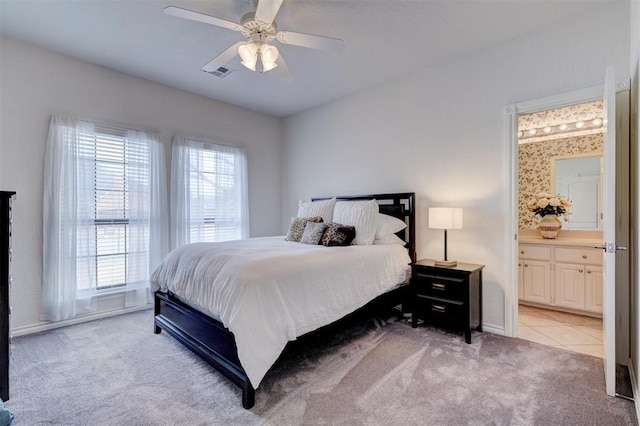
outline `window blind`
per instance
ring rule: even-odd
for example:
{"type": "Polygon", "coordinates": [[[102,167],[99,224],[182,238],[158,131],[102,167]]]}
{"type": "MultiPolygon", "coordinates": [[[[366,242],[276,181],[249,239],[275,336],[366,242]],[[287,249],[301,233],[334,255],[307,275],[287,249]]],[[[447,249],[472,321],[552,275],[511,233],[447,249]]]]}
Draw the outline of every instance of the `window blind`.
{"type": "Polygon", "coordinates": [[[77,271],[78,275],[77,286],[79,290],[95,287],[101,289],[123,286],[129,283],[145,280],[148,275],[148,248],[142,241],[148,241],[149,193],[150,178],[148,142],[130,138],[117,131],[107,131],[103,128],[96,128],[96,132],[78,134],[78,167],[82,169],[77,175],[86,177],[78,182],[78,208],[77,271]]]}

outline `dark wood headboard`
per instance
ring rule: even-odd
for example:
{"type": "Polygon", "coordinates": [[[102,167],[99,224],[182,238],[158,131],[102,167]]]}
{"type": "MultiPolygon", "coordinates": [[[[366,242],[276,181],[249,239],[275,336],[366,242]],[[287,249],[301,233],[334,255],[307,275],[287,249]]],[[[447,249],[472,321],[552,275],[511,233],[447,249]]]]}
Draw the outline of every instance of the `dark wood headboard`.
{"type": "MultiPolygon", "coordinates": [[[[407,249],[412,262],[416,262],[415,219],[415,192],[405,193],[375,194],[351,196],[335,196],[336,200],[345,201],[370,200],[375,199],[378,203],[380,207],[380,213],[386,214],[398,218],[407,224],[407,228],[396,234],[406,242],[405,246],[407,249]]],[[[316,201],[330,199],[335,197],[313,197],[311,201],[316,201]]]]}

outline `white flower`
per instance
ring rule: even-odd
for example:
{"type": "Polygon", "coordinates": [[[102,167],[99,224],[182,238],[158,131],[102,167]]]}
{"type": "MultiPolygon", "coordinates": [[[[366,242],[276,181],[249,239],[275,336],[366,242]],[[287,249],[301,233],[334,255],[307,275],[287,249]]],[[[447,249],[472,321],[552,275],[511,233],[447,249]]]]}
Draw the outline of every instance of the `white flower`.
{"type": "Polygon", "coordinates": [[[554,197],[549,200],[549,204],[554,207],[562,206],[561,201],[558,197],[554,197]]]}
{"type": "Polygon", "coordinates": [[[537,207],[543,208],[547,207],[548,204],[549,206],[549,200],[546,198],[541,198],[536,202],[537,207]]]}

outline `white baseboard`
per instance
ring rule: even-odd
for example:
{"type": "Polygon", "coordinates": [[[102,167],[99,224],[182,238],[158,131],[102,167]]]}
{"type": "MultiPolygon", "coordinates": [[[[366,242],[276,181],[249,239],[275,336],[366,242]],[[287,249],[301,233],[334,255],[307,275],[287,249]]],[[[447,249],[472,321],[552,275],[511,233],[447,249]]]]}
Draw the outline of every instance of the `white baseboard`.
{"type": "Polygon", "coordinates": [[[57,322],[45,322],[37,324],[14,328],[11,329],[11,337],[17,337],[27,335],[73,325],[95,320],[133,312],[152,308],[154,304],[148,304],[140,307],[115,309],[85,315],[71,319],[57,322]]]}
{"type": "Polygon", "coordinates": [[[506,335],[504,326],[502,326],[502,327],[490,324],[484,324],[482,325],[483,331],[485,331],[490,332],[496,334],[505,336],[506,335]]]}

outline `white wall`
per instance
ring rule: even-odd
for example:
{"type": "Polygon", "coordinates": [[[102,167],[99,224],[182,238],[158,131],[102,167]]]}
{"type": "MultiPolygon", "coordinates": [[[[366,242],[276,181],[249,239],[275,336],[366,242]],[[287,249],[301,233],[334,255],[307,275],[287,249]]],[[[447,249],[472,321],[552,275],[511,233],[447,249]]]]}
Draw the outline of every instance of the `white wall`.
{"type": "Polygon", "coordinates": [[[17,191],[14,215],[14,254],[12,268],[15,284],[12,290],[12,329],[28,328],[39,324],[42,266],[42,213],[44,152],[49,120],[52,114],[68,115],[159,132],[166,147],[166,157],[169,164],[171,140],[176,133],[246,147],[248,154],[251,236],[278,235],[281,227],[281,163],[280,120],[266,115],[250,111],[53,53],[8,39],[0,39],[1,110],[0,117],[0,189],[17,191]]]}
{"type": "Polygon", "coordinates": [[[297,199],[320,195],[415,191],[417,195],[417,257],[442,258],[442,231],[427,229],[427,207],[451,205],[464,208],[464,229],[449,232],[449,258],[486,265],[484,276],[484,320],[488,330],[501,332],[505,325],[504,297],[509,275],[505,260],[512,256],[505,247],[510,205],[509,186],[517,184],[509,178],[509,151],[504,133],[506,116],[505,105],[603,84],[606,65],[614,64],[621,79],[629,71],[629,4],[609,4],[600,10],[482,51],[432,69],[416,71],[413,76],[395,79],[388,84],[285,119],[283,123],[283,229],[289,217],[295,214],[297,199]]]}

